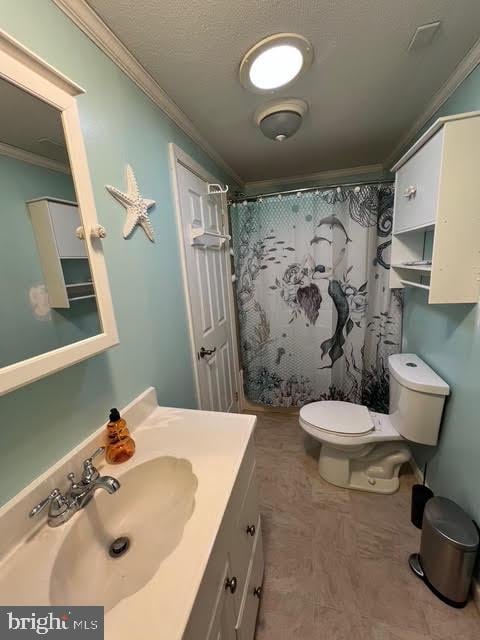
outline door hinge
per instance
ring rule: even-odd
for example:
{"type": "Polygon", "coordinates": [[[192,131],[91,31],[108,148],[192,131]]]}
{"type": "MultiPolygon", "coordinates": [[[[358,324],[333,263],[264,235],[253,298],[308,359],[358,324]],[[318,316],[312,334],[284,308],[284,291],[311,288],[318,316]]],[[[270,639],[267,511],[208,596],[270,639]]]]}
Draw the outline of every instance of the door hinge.
{"type": "Polygon", "coordinates": [[[235,399],[237,402],[239,398],[238,391],[235,391],[235,399]]]}

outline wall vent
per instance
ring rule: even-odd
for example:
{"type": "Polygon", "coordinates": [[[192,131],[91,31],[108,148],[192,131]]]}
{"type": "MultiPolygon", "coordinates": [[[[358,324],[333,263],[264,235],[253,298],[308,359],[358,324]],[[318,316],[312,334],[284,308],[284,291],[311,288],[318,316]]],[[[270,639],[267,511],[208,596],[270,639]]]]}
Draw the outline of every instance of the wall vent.
{"type": "Polygon", "coordinates": [[[439,29],[441,25],[441,21],[438,21],[420,26],[417,28],[412,38],[408,47],[408,52],[412,52],[426,47],[431,44],[439,29]]]}

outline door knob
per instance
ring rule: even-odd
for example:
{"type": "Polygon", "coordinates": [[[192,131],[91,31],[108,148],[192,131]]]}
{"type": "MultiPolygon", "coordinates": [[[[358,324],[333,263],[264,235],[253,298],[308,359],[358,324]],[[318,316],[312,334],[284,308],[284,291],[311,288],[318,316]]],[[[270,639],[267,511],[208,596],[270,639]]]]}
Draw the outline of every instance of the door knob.
{"type": "Polygon", "coordinates": [[[261,598],[262,592],[262,586],[258,586],[260,587],[256,587],[253,592],[254,596],[255,596],[259,599],[261,598]]]}
{"type": "Polygon", "coordinates": [[[215,347],[212,349],[206,349],[202,346],[199,353],[200,357],[203,358],[206,356],[210,356],[214,354],[216,351],[216,347],[215,347]]]}
{"type": "Polygon", "coordinates": [[[417,189],[415,186],[411,185],[405,189],[404,194],[403,194],[405,198],[410,199],[416,195],[417,189]]]}
{"type": "Polygon", "coordinates": [[[255,525],[253,524],[246,527],[246,533],[253,537],[255,535],[256,529],[255,525]]]}
{"type": "Polygon", "coordinates": [[[225,589],[230,591],[233,595],[236,591],[237,587],[237,578],[233,577],[230,579],[227,577],[225,584],[225,589]]]}

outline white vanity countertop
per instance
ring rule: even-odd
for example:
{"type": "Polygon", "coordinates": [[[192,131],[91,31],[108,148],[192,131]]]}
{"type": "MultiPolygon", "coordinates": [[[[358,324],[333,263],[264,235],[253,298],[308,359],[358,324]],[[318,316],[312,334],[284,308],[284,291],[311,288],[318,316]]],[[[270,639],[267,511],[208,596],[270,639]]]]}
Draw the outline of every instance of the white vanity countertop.
{"type": "MultiPolygon", "coordinates": [[[[141,463],[160,456],[188,459],[198,480],[193,513],[185,526],[181,540],[171,554],[161,562],[155,575],[143,588],[119,603],[105,615],[105,639],[110,640],[133,639],[180,640],[185,629],[219,528],[245,452],[255,426],[255,417],[251,416],[157,407],[134,430],[136,453],[132,459],[121,465],[111,466],[104,463],[97,466],[105,474],[120,478],[124,472],[141,463]]],[[[5,605],[12,604],[49,605],[50,577],[55,558],[72,522],[84,515],[80,510],[69,522],[54,529],[45,525],[16,547],[0,564],[0,604],[5,605]]],[[[0,510],[0,535],[4,526],[8,524],[8,508],[0,510]]],[[[161,524],[155,523],[161,535],[161,524]]]]}

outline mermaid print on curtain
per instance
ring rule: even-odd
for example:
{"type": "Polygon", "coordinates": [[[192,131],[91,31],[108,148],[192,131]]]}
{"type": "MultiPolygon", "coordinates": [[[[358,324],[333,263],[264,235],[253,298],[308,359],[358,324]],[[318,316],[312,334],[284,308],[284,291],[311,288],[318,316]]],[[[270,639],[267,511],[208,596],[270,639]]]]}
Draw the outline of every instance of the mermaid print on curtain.
{"type": "Polygon", "coordinates": [[[402,298],[397,291],[388,289],[388,276],[392,223],[393,187],[389,185],[363,185],[267,197],[251,202],[233,203],[231,211],[242,361],[246,397],[252,402],[279,407],[300,406],[319,399],[335,399],[364,404],[374,410],[388,413],[388,355],[400,351],[402,298]]]}

